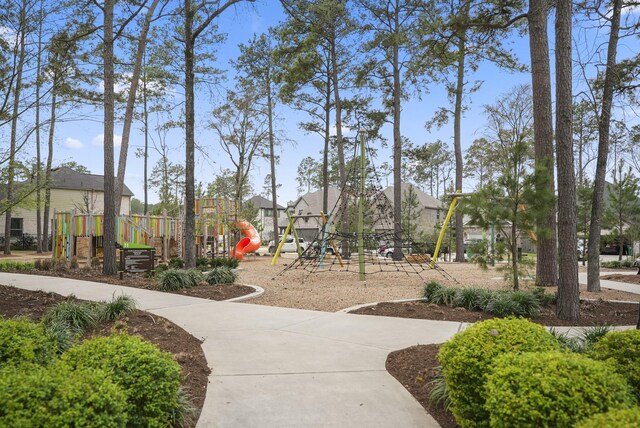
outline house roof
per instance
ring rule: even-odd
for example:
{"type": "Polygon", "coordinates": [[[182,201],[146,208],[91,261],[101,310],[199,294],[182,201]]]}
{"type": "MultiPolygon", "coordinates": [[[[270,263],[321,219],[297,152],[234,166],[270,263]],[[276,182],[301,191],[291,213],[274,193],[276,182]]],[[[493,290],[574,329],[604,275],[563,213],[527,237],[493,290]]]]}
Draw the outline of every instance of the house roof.
{"type": "MultiPolygon", "coordinates": [[[[300,205],[303,201],[306,205],[303,210],[303,214],[319,214],[323,209],[323,190],[321,189],[308,193],[300,197],[294,202],[287,205],[297,211],[300,209],[300,205]]],[[[340,192],[338,188],[330,186],[328,189],[328,210],[331,211],[337,203],[340,192]]]]}
{"type": "MultiPolygon", "coordinates": [[[[272,209],[273,203],[272,201],[265,198],[259,195],[256,195],[246,201],[252,203],[256,208],[263,209],[272,209]]],[[[285,209],[281,205],[277,204],[277,209],[285,209]]]]}
{"type": "MultiPolygon", "coordinates": [[[[79,172],[67,167],[62,167],[52,171],[52,179],[51,188],[58,189],[89,190],[104,191],[104,175],[88,174],[79,172]]],[[[123,196],[133,196],[134,194],[125,184],[123,188],[123,196]]]]}
{"type": "MultiPolygon", "coordinates": [[[[426,208],[437,209],[442,209],[443,205],[441,201],[427,194],[412,184],[408,183],[401,183],[401,190],[402,198],[404,198],[404,195],[409,191],[410,187],[416,195],[418,201],[421,206],[426,208]]],[[[393,207],[393,200],[394,190],[393,186],[390,186],[383,191],[393,207]]]]}

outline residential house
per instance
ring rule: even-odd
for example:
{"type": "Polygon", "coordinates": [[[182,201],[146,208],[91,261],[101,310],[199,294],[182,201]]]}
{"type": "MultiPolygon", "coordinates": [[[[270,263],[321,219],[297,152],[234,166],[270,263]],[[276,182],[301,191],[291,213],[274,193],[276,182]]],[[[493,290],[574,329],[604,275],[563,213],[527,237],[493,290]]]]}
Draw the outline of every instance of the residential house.
{"type": "MultiPolygon", "coordinates": [[[[315,239],[322,227],[322,219],[320,215],[323,205],[323,191],[322,189],[302,195],[295,201],[288,204],[287,210],[296,217],[295,224],[297,231],[307,240],[315,239]]],[[[415,186],[403,183],[401,187],[403,194],[403,201],[411,193],[415,199],[415,214],[416,235],[422,233],[433,233],[439,225],[443,210],[442,203],[438,200],[425,193],[415,186]]],[[[370,211],[376,233],[393,233],[393,187],[389,187],[383,191],[367,196],[367,204],[370,211]]],[[[328,187],[328,212],[334,213],[333,218],[334,223],[339,206],[340,190],[335,187],[328,187]]],[[[287,225],[286,221],[279,225],[282,234],[287,225]]],[[[354,205],[357,201],[353,197],[348,206],[354,205]]]]}
{"type": "MultiPolygon", "coordinates": [[[[87,213],[92,212],[98,214],[104,212],[104,177],[100,175],[82,173],[66,167],[62,167],[52,171],[50,211],[49,217],[51,220],[54,211],[70,211],[75,209],[79,213],[87,213]]],[[[20,237],[24,234],[35,235],[37,231],[36,212],[34,205],[27,208],[17,207],[12,208],[11,223],[11,237],[20,237]]],[[[133,195],[132,191],[125,185],[123,191],[120,214],[130,214],[131,199],[133,195]]],[[[0,218],[0,224],[4,224],[6,215],[2,214],[0,218]]]]}
{"type": "MultiPolygon", "coordinates": [[[[258,228],[262,242],[265,244],[273,239],[273,202],[261,196],[257,195],[244,202],[247,203],[251,203],[254,207],[258,209],[258,219],[261,225],[253,225],[258,228]]],[[[285,228],[288,221],[285,212],[285,208],[277,204],[278,223],[281,228],[284,223],[285,228]]]]}

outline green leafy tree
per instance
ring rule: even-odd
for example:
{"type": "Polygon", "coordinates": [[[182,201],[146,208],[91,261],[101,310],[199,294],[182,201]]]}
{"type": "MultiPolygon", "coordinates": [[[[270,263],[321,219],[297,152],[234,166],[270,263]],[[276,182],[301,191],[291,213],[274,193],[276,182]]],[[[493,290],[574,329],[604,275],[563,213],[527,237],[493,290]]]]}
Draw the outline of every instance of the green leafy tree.
{"type": "Polygon", "coordinates": [[[495,171],[494,164],[491,158],[491,146],[486,138],[481,138],[474,140],[467,150],[465,157],[465,178],[471,178],[476,180],[476,189],[479,189],[483,187],[494,179],[495,171]]]}
{"type": "Polygon", "coordinates": [[[625,161],[620,161],[614,170],[613,183],[609,188],[609,203],[604,212],[604,224],[611,226],[614,241],[618,243],[620,248],[619,257],[621,261],[624,253],[624,247],[626,242],[635,239],[638,235],[640,215],[640,200],[638,197],[639,186],[640,180],[633,175],[630,166],[625,168],[625,161]]]}
{"type": "Polygon", "coordinates": [[[577,188],[577,234],[581,244],[581,255],[583,267],[586,265],[587,245],[589,240],[590,222],[591,220],[593,184],[588,178],[583,178],[582,183],[578,183],[577,188]]]}
{"type": "Polygon", "coordinates": [[[410,242],[415,242],[418,238],[418,221],[424,209],[420,204],[414,186],[410,185],[403,193],[402,208],[402,227],[405,238],[410,242]]]}
{"type": "Polygon", "coordinates": [[[488,136],[492,148],[491,155],[495,163],[496,179],[474,193],[464,205],[471,218],[470,222],[484,228],[494,227],[505,238],[495,246],[497,255],[506,252],[510,257],[510,263],[506,269],[507,276],[512,280],[514,290],[519,289],[519,278],[526,270],[518,257],[518,242],[522,232],[532,231],[536,218],[536,210],[531,208],[537,203],[537,195],[534,190],[532,124],[530,90],[528,86],[518,86],[510,93],[503,96],[492,105],[485,106],[488,123],[488,136]]]}

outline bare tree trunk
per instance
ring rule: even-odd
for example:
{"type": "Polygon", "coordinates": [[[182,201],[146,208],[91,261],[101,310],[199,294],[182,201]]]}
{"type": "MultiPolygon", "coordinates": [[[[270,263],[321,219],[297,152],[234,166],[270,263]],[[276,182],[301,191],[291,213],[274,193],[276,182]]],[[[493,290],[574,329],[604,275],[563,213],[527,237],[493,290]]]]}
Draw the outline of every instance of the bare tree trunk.
{"type": "MultiPolygon", "coordinates": [[[[544,0],[530,0],[528,17],[529,21],[531,66],[533,102],[536,178],[536,190],[541,196],[540,201],[549,200],[553,197],[546,194],[554,195],[553,148],[553,130],[551,100],[550,68],[547,29],[547,20],[548,2],[544,0]]],[[[556,214],[555,203],[549,203],[544,209],[547,213],[546,218],[537,220],[538,241],[537,250],[536,283],[542,286],[557,286],[557,261],[556,214]]]]}
{"type": "Polygon", "coordinates": [[[48,140],[48,151],[45,175],[45,196],[43,222],[43,243],[42,243],[44,251],[49,251],[49,225],[51,193],[51,175],[53,155],[53,147],[55,132],[56,117],[57,97],[57,92],[58,78],[56,73],[52,83],[53,87],[52,91],[51,110],[49,131],[48,140]]]}
{"type": "Polygon", "coordinates": [[[558,182],[558,215],[559,273],[557,315],[559,319],[575,321],[580,318],[580,310],[577,251],[577,219],[576,208],[577,204],[572,132],[573,119],[571,35],[572,31],[572,1],[558,2],[556,9],[555,41],[556,75],[556,139],[558,182]]]}
{"type": "MultiPolygon", "coordinates": [[[[333,83],[334,103],[335,109],[336,131],[336,139],[338,155],[338,162],[340,186],[340,190],[344,189],[346,184],[346,178],[344,147],[342,131],[342,108],[339,89],[339,82],[336,47],[334,39],[331,43],[331,72],[333,83]]],[[[342,230],[346,232],[349,228],[349,218],[347,204],[347,198],[341,198],[341,208],[340,206],[342,230]]],[[[342,255],[346,257],[350,256],[349,242],[347,235],[343,235],[342,248],[342,255]]]]}
{"type": "MultiPolygon", "coordinates": [[[[458,49],[457,80],[455,96],[454,121],[454,144],[456,171],[456,180],[454,192],[458,190],[462,191],[463,179],[463,158],[461,146],[461,126],[462,104],[464,85],[464,72],[466,51],[465,40],[464,32],[458,39],[458,49]]],[[[456,262],[465,262],[464,250],[463,213],[459,208],[456,212],[455,224],[456,236],[456,262]]]]}
{"type": "Polygon", "coordinates": [[[195,268],[195,219],[194,156],[195,140],[194,83],[195,79],[194,70],[195,61],[194,54],[193,21],[195,11],[192,11],[192,0],[185,0],[184,10],[185,18],[185,114],[186,124],[185,128],[186,136],[186,150],[185,168],[186,172],[185,195],[185,217],[184,240],[185,244],[184,253],[184,262],[186,268],[195,268]]]}
{"type": "Polygon", "coordinates": [[[148,111],[147,88],[146,63],[145,68],[143,80],[143,110],[144,132],[144,164],[143,168],[144,180],[144,207],[143,212],[146,216],[148,212],[148,160],[149,138],[149,122],[148,111]]]}
{"type": "Polygon", "coordinates": [[[15,161],[17,137],[17,126],[22,85],[22,78],[26,53],[25,41],[26,43],[26,9],[26,5],[23,1],[20,11],[20,27],[19,31],[20,43],[20,50],[16,73],[16,80],[14,92],[11,126],[9,162],[7,168],[7,175],[6,196],[9,206],[5,213],[5,227],[4,234],[5,238],[4,249],[4,254],[7,255],[11,254],[11,216],[12,210],[11,205],[13,202],[13,193],[15,170],[15,161]]]}
{"type": "Polygon", "coordinates": [[[271,67],[267,72],[267,107],[269,135],[269,148],[271,184],[272,206],[273,239],[276,249],[279,244],[279,235],[277,193],[275,150],[275,142],[273,126],[273,104],[271,82],[271,67]]]}
{"type": "MultiPolygon", "coordinates": [[[[402,260],[402,242],[403,238],[402,233],[402,211],[401,202],[402,198],[401,191],[401,167],[402,145],[400,129],[401,109],[401,88],[399,64],[399,48],[397,43],[394,43],[393,50],[393,141],[394,185],[394,249],[393,260],[397,261],[402,260]]],[[[395,29],[399,27],[398,18],[398,12],[396,8],[395,18],[396,22],[395,29]]]]}
{"type": "Polygon", "coordinates": [[[104,207],[103,274],[108,275],[113,275],[117,273],[116,254],[116,222],[114,183],[114,69],[114,53],[113,16],[114,0],[105,0],[104,5],[103,55],[104,69],[104,183],[104,207]]]}
{"type": "Polygon", "coordinates": [[[602,101],[602,109],[598,125],[598,152],[592,201],[592,208],[588,248],[588,273],[587,292],[601,292],[599,275],[600,271],[599,259],[604,197],[604,193],[606,170],[609,148],[609,135],[614,84],[617,47],[619,35],[622,0],[612,0],[612,8],[611,27],[608,45],[607,60],[604,82],[602,101]]]}
{"type": "Polygon", "coordinates": [[[41,150],[40,127],[40,93],[42,82],[40,77],[41,73],[42,53],[42,37],[43,15],[43,5],[41,4],[39,19],[37,62],[36,69],[36,90],[35,95],[36,99],[35,112],[35,125],[36,155],[35,177],[36,185],[36,250],[38,254],[42,254],[42,214],[41,210],[42,206],[42,199],[41,186],[42,182],[41,171],[41,150]]]}
{"type": "Polygon", "coordinates": [[[331,77],[327,72],[325,107],[325,138],[323,156],[323,211],[327,214],[329,209],[328,205],[329,169],[329,164],[330,136],[330,116],[331,94],[331,77]]]}
{"type": "Polygon", "coordinates": [[[135,106],[137,90],[140,78],[142,67],[142,62],[146,46],[147,37],[151,22],[154,12],[159,0],[153,0],[148,9],[145,17],[144,24],[139,36],[135,60],[134,68],[129,89],[128,98],[125,113],[119,159],[117,177],[115,185],[115,210],[116,214],[120,215],[122,196],[127,159],[131,128],[133,120],[133,111],[135,106]]]}
{"type": "MultiPolygon", "coordinates": [[[[519,265],[517,245],[517,228],[515,220],[511,226],[511,258],[513,277],[513,289],[517,291],[519,288],[519,265]]],[[[517,216],[518,208],[516,207],[515,215],[517,216]]]]}

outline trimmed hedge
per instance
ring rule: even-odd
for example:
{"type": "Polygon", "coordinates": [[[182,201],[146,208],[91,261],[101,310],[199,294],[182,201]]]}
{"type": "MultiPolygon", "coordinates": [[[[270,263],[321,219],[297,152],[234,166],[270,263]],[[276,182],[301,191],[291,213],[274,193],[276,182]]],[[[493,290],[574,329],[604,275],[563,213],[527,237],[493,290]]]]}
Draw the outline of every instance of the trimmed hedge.
{"type": "Polygon", "coordinates": [[[597,413],[605,412],[610,409],[631,407],[635,401],[630,388],[622,376],[618,375],[605,363],[593,360],[580,354],[553,352],[533,353],[508,354],[495,359],[493,369],[487,378],[485,408],[489,415],[491,427],[572,427],[578,422],[597,413]]]}
{"type": "Polygon", "coordinates": [[[179,404],[177,398],[180,381],[180,367],[170,354],[160,350],[153,344],[136,337],[123,333],[110,336],[91,339],[76,347],[72,348],[61,357],[62,362],[72,368],[108,370],[114,382],[123,389],[127,398],[128,426],[141,427],[159,427],[171,425],[179,404]]]}
{"type": "Polygon", "coordinates": [[[233,284],[238,276],[231,268],[222,266],[214,268],[207,273],[205,277],[206,282],[211,285],[226,284],[233,284]]]}
{"type": "Polygon", "coordinates": [[[621,428],[640,427],[640,407],[635,407],[631,409],[620,409],[612,410],[608,412],[595,415],[577,424],[574,428],[621,428]]]}
{"type": "Polygon", "coordinates": [[[622,331],[612,331],[603,336],[594,346],[590,356],[599,360],[606,360],[619,374],[623,375],[634,389],[636,395],[640,401],[640,330],[634,329],[622,331]]]}
{"type": "Polygon", "coordinates": [[[43,365],[49,364],[55,359],[57,347],[55,341],[50,338],[42,324],[38,324],[25,320],[16,319],[14,320],[5,320],[0,317],[0,366],[9,365],[16,365],[26,363],[33,363],[43,365]]]}
{"type": "Polygon", "coordinates": [[[8,366],[0,370],[0,427],[70,427],[75,426],[98,427],[123,427],[127,424],[126,397],[123,391],[111,381],[108,374],[101,370],[70,370],[64,366],[56,364],[48,367],[43,367],[34,365],[15,367],[8,366]]]}
{"type": "Polygon", "coordinates": [[[559,350],[559,345],[556,339],[541,326],[523,319],[510,318],[502,319],[496,318],[477,323],[457,334],[440,348],[438,358],[443,368],[443,372],[452,403],[452,411],[460,427],[484,427],[489,425],[489,416],[484,408],[485,398],[485,385],[487,377],[491,371],[493,362],[498,357],[507,353],[514,353],[559,350]]]}

